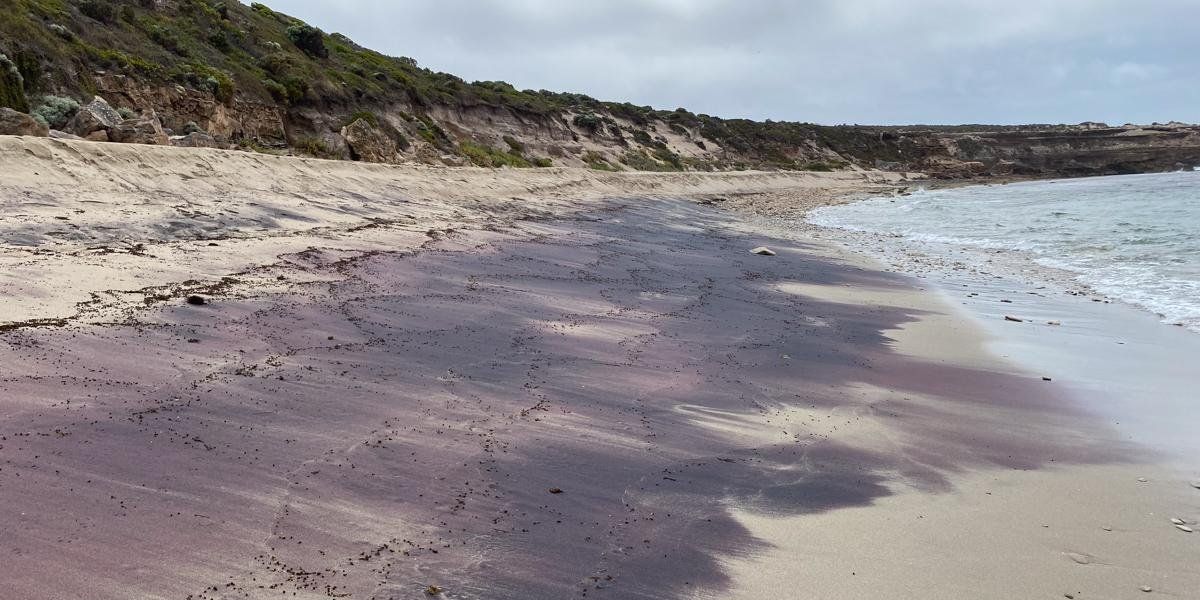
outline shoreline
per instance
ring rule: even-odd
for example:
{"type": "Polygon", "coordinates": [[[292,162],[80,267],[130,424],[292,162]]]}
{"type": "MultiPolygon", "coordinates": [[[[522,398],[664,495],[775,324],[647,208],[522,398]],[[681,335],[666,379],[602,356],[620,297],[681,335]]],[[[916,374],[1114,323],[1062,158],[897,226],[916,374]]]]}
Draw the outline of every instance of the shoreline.
{"type": "MultiPolygon", "coordinates": [[[[955,277],[976,282],[994,280],[1008,280],[1040,290],[1048,290],[1107,304],[1118,303],[1157,317],[1162,324],[1186,328],[1195,333],[1200,333],[1200,323],[1189,323],[1181,317],[1171,317],[1152,306],[1128,297],[1127,291],[1104,289],[1104,284],[1086,280],[1089,272],[1063,264],[1048,264],[1044,256],[1030,251],[946,241],[914,239],[897,234],[859,229],[814,221],[808,210],[801,217],[798,226],[855,246],[894,269],[921,277],[947,278],[955,277]]],[[[1072,179],[1034,179],[1017,182],[1031,184],[1067,182],[1076,183],[1098,178],[1076,178],[1072,179]]],[[[960,187],[995,187],[990,184],[968,183],[960,187]]],[[[886,195],[853,199],[857,201],[886,199],[886,195]]],[[[844,202],[824,205],[833,206],[844,202]]]]}
{"type": "MultiPolygon", "coordinates": [[[[945,494],[908,488],[873,505],[813,516],[783,518],[739,507],[736,518],[775,548],[765,555],[727,560],[736,582],[724,597],[895,598],[1129,597],[1143,587],[1176,596],[1200,582],[1200,573],[1192,564],[1200,555],[1192,540],[1176,537],[1164,515],[1200,512],[1200,501],[1192,485],[1200,476],[1194,425],[1198,411],[1192,392],[1200,380],[1178,357],[1200,355],[1200,336],[1164,325],[1142,309],[1121,303],[1104,304],[1077,297],[1047,298],[1015,281],[954,279],[953,275],[905,274],[922,301],[863,290],[835,289],[832,297],[859,304],[918,307],[923,317],[887,333],[896,351],[942,364],[958,364],[1040,380],[1054,400],[1074,405],[1101,430],[1046,432],[1053,437],[1102,439],[1125,447],[1126,459],[1115,465],[1074,467],[1055,463],[1043,469],[973,469],[953,474],[945,494]],[[1005,321],[1004,314],[1023,310],[1024,324],[1005,321]],[[985,551],[973,537],[986,536],[985,551]],[[1001,564],[988,559],[992,556],[1008,557],[1001,564]]],[[[820,243],[831,244],[848,263],[897,272],[836,236],[823,236],[820,243]]],[[[814,225],[796,232],[791,222],[768,221],[768,228],[791,231],[794,239],[810,239],[814,225]]]]}
{"type": "Polygon", "coordinates": [[[563,169],[533,172],[375,167],[182,150],[0,140],[0,159],[15,165],[0,176],[12,210],[0,220],[4,307],[0,330],[0,457],[0,521],[10,533],[0,574],[13,595],[221,599],[228,597],[417,596],[436,585],[444,598],[872,597],[988,597],[1135,594],[1141,585],[1179,596],[1200,585],[1200,538],[1176,530],[1169,517],[1200,521],[1199,496],[1154,452],[1133,442],[1080,399],[988,347],[993,334],[918,279],[897,274],[829,242],[729,208],[756,201],[782,207],[910,184],[880,173],[611,175],[563,169]],[[1030,560],[999,565],[989,560],[998,544],[1030,560]],[[748,252],[761,244],[777,252],[769,258],[748,252]]]}

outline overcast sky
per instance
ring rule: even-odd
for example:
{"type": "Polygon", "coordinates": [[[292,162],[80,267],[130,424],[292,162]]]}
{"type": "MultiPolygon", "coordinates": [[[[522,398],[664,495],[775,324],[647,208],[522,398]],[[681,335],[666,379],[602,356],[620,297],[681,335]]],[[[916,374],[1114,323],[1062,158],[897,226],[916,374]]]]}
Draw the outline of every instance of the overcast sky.
{"type": "Polygon", "coordinates": [[[678,106],[718,116],[835,123],[1034,123],[1200,121],[1200,0],[324,0],[264,0],[269,6],[388,54],[414,57],[421,65],[473,80],[505,80],[521,88],[582,92],[600,98],[673,109],[678,106]]]}

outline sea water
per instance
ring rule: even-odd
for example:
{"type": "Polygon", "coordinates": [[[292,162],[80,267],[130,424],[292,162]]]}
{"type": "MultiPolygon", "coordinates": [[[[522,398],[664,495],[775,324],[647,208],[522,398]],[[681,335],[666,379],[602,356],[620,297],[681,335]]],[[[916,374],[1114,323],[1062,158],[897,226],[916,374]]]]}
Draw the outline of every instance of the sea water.
{"type": "Polygon", "coordinates": [[[881,198],[817,209],[807,217],[815,225],[892,236],[913,250],[970,261],[972,252],[977,263],[992,262],[997,254],[1028,261],[1069,277],[1101,294],[1151,311],[1167,322],[1181,324],[1200,333],[1200,172],[1186,171],[1173,173],[1101,177],[929,190],[893,198],[881,198]]]}

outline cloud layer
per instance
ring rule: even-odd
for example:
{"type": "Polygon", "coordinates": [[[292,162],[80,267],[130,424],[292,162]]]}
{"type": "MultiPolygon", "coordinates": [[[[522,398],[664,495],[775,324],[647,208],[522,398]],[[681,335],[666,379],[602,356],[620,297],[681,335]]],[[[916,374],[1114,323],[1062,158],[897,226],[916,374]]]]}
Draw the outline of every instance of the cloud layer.
{"type": "Polygon", "coordinates": [[[950,0],[663,0],[405,0],[267,0],[272,7],[386,53],[413,57],[425,66],[473,80],[506,80],[522,88],[583,92],[596,97],[671,108],[679,106],[719,116],[835,123],[995,123],[1200,121],[1200,36],[1193,34],[1200,0],[1145,0],[1138,4],[1117,0],[992,1],[950,0]]]}

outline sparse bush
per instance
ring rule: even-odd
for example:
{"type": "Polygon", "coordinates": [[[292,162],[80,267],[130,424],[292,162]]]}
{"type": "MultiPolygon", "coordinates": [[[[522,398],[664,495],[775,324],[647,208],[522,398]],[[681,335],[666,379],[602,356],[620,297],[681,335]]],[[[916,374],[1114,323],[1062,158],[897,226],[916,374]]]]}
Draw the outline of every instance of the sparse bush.
{"type": "Polygon", "coordinates": [[[603,155],[595,151],[586,151],[582,157],[582,159],[591,169],[605,171],[618,171],[622,169],[606,160],[603,155]]]}
{"type": "Polygon", "coordinates": [[[310,89],[310,81],[313,77],[306,65],[294,57],[283,52],[278,52],[266,56],[259,60],[260,65],[271,77],[262,82],[276,101],[289,104],[298,102],[306,97],[310,89]]]}
{"type": "Polygon", "coordinates": [[[295,148],[311,156],[319,158],[328,158],[333,154],[323,140],[319,138],[311,136],[306,136],[295,140],[293,144],[295,148]]]}
{"type": "Polygon", "coordinates": [[[552,159],[545,157],[539,157],[532,159],[533,165],[541,168],[545,168],[553,166],[553,162],[552,159]]]}
{"type": "Polygon", "coordinates": [[[211,31],[208,37],[208,41],[213,47],[222,52],[228,52],[233,48],[225,31],[219,29],[211,31]]]}
{"type": "Polygon", "coordinates": [[[644,150],[630,150],[621,157],[621,162],[638,171],[675,171],[682,170],[683,166],[678,156],[666,149],[656,149],[654,153],[657,159],[646,154],[644,150]]]}
{"type": "Polygon", "coordinates": [[[573,119],[573,123],[577,126],[593,134],[599,131],[603,126],[603,122],[600,117],[593,113],[582,113],[576,115],[573,119]]]}
{"type": "Polygon", "coordinates": [[[845,167],[848,164],[841,161],[830,162],[824,161],[813,161],[805,164],[800,167],[801,170],[823,172],[831,172],[845,167]]]}
{"type": "Polygon", "coordinates": [[[533,165],[524,158],[513,153],[469,142],[463,142],[460,147],[463,155],[469,158],[474,165],[485,167],[496,167],[507,166],[519,168],[528,168],[533,165]]]}
{"type": "Polygon", "coordinates": [[[416,125],[419,134],[424,140],[440,149],[448,151],[453,151],[453,144],[444,130],[426,115],[418,115],[416,125]]]}
{"type": "Polygon", "coordinates": [[[197,123],[193,121],[188,121],[182,129],[182,135],[188,135],[194,133],[206,133],[197,123]]]}
{"type": "Polygon", "coordinates": [[[328,51],[324,43],[324,34],[318,29],[309,25],[301,23],[298,23],[291,26],[287,29],[287,36],[297,47],[310,56],[317,58],[326,58],[329,56],[328,51]]]}
{"type": "Polygon", "coordinates": [[[168,50],[180,56],[189,56],[190,53],[179,42],[179,36],[170,30],[162,26],[153,26],[148,30],[147,35],[156,43],[168,50]]]}
{"type": "Polygon", "coordinates": [[[41,103],[30,112],[34,117],[51,128],[60,129],[78,112],[80,105],[76,100],[66,97],[49,95],[42,98],[41,103]]]}
{"type": "Polygon", "coordinates": [[[673,168],[673,170],[683,170],[683,165],[679,156],[664,145],[655,149],[653,153],[656,158],[673,168]]]}
{"type": "Polygon", "coordinates": [[[344,125],[348,125],[358,120],[362,120],[365,121],[373,126],[378,127],[380,123],[378,118],[372,111],[360,109],[355,111],[344,121],[344,125]]]}
{"type": "Polygon", "coordinates": [[[505,135],[502,139],[510,148],[514,153],[520,154],[524,152],[525,148],[522,143],[511,136],[505,135]]]}
{"type": "Polygon", "coordinates": [[[118,107],[116,110],[118,114],[123,119],[131,119],[136,117],[137,113],[133,109],[126,107],[118,107]]]}
{"type": "Polygon", "coordinates": [[[83,0],[77,5],[81,13],[93,19],[106,23],[111,23],[117,18],[117,6],[110,0],[83,0]]]}
{"type": "Polygon", "coordinates": [[[62,25],[54,23],[51,23],[46,26],[52,33],[65,40],[69,41],[73,40],[75,36],[69,29],[62,25]]]}

